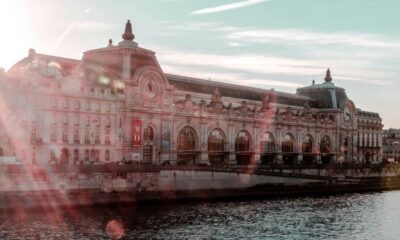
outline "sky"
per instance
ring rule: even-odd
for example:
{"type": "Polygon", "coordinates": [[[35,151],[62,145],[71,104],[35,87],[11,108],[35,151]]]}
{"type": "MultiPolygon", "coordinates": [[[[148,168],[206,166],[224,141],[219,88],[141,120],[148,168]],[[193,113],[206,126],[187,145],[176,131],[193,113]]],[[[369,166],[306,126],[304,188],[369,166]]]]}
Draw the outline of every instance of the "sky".
{"type": "Polygon", "coordinates": [[[119,42],[127,19],[131,20],[136,40],[140,47],[154,50],[164,72],[262,88],[294,93],[298,87],[310,85],[314,78],[317,83],[322,82],[327,68],[331,68],[334,84],[346,89],[348,97],[354,101],[357,108],[380,113],[386,128],[400,128],[399,96],[400,84],[400,16],[398,12],[400,1],[395,0],[212,0],[59,0],[0,0],[0,67],[8,69],[19,60],[28,55],[28,49],[33,48],[40,53],[79,59],[84,51],[105,47],[111,37],[115,43],[119,42]]]}

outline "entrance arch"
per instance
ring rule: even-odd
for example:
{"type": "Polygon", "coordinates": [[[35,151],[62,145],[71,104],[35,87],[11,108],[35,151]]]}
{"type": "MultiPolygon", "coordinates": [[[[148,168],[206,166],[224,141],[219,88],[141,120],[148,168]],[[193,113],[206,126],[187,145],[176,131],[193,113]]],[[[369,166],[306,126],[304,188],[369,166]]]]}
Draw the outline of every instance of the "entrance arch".
{"type": "Polygon", "coordinates": [[[198,140],[197,139],[197,135],[195,131],[192,127],[184,127],[179,133],[177,137],[177,163],[180,164],[195,164],[197,159],[198,154],[197,147],[198,140]]]}
{"type": "Polygon", "coordinates": [[[208,153],[210,164],[210,165],[219,167],[228,165],[227,164],[227,159],[225,150],[226,140],[225,134],[219,129],[215,129],[210,132],[210,133],[208,137],[208,153]]]}
{"type": "Polygon", "coordinates": [[[248,165],[250,162],[251,158],[251,154],[252,154],[250,149],[251,143],[251,139],[250,135],[247,131],[243,130],[239,132],[238,131],[235,142],[236,160],[238,165],[248,165]]]}

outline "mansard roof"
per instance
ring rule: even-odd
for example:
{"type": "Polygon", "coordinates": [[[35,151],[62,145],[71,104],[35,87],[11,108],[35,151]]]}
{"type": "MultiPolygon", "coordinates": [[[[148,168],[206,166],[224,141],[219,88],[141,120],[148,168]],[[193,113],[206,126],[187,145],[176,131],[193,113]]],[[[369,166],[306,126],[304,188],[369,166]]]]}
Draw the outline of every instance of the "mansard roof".
{"type": "Polygon", "coordinates": [[[8,73],[13,73],[17,72],[33,62],[37,62],[39,65],[41,61],[42,61],[46,63],[46,64],[53,63],[58,65],[60,70],[66,75],[68,75],[72,74],[81,61],[79,60],[68,58],[61,57],[50,55],[45,54],[37,53],[32,49],[29,50],[29,55],[18,62],[11,67],[8,71],[8,73]]]}
{"type": "Polygon", "coordinates": [[[251,87],[208,80],[202,79],[169,74],[165,74],[168,80],[177,90],[182,91],[213,95],[212,94],[217,87],[220,93],[224,97],[228,97],[247,100],[252,101],[262,101],[267,93],[271,97],[273,103],[274,102],[281,104],[296,106],[304,106],[307,101],[312,107],[315,101],[312,98],[295,94],[286,93],[277,91],[251,87]]]}

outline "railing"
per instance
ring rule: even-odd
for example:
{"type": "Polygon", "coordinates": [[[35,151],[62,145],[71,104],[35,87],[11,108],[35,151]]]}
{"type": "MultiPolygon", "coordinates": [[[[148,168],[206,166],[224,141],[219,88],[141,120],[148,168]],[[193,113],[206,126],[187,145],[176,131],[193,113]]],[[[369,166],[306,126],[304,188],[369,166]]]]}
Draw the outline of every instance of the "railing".
{"type": "Polygon", "coordinates": [[[376,171],[379,171],[383,169],[400,169],[400,164],[388,163],[383,163],[379,164],[341,164],[319,165],[320,164],[304,165],[295,164],[293,165],[242,165],[244,166],[234,165],[226,167],[222,167],[203,165],[157,165],[145,164],[123,165],[114,164],[92,165],[60,165],[62,164],[41,166],[22,164],[0,164],[0,173],[5,172],[14,173],[28,172],[34,169],[42,169],[50,172],[67,173],[67,172],[76,173],[105,172],[157,172],[165,170],[200,171],[224,172],[263,173],[275,171],[294,170],[359,170],[368,169],[376,171]]]}

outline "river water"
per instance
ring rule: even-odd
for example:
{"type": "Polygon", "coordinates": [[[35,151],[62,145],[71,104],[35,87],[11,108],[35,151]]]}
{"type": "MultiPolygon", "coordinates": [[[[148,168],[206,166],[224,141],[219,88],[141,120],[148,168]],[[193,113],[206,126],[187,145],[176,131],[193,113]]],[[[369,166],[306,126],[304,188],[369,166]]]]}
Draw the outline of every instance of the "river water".
{"type": "Polygon", "coordinates": [[[396,239],[400,239],[400,190],[390,192],[339,195],[323,197],[308,197],[261,200],[168,204],[152,203],[147,205],[95,207],[63,209],[49,209],[45,211],[29,211],[21,210],[13,212],[0,212],[0,239],[110,239],[110,236],[123,236],[119,239],[396,239]]]}

